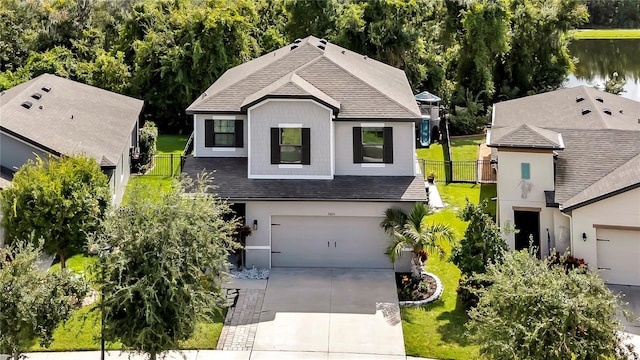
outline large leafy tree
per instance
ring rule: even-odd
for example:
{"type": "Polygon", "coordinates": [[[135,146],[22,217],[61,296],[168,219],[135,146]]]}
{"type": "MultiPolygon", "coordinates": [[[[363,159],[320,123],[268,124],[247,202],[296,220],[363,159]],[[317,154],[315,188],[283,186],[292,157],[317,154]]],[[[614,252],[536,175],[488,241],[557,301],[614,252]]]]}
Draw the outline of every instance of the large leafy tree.
{"type": "Polygon", "coordinates": [[[42,346],[47,346],[51,343],[54,331],[60,323],[69,318],[71,312],[88,291],[88,285],[79,277],[66,270],[54,273],[43,271],[38,268],[40,248],[24,242],[18,242],[5,248],[0,248],[0,353],[10,354],[13,360],[21,359],[21,354],[38,340],[42,346]]]}
{"type": "Polygon", "coordinates": [[[460,270],[462,275],[466,277],[476,274],[485,273],[488,265],[494,263],[500,262],[505,252],[508,252],[508,246],[502,236],[500,229],[489,214],[485,211],[487,204],[486,200],[479,205],[474,205],[467,200],[465,207],[457,214],[461,220],[469,222],[463,238],[458,245],[453,248],[450,259],[460,270]]]}
{"type": "Polygon", "coordinates": [[[547,359],[551,360],[582,359],[627,359],[626,349],[621,340],[622,327],[616,316],[619,311],[619,300],[608,289],[597,275],[577,270],[569,270],[562,266],[553,266],[546,260],[538,260],[533,253],[523,250],[505,254],[502,264],[488,264],[486,274],[477,274],[472,279],[479,283],[490,283],[492,286],[478,288],[479,302],[469,313],[471,320],[468,326],[473,340],[479,345],[480,353],[490,359],[547,359]]]}
{"type": "Polygon", "coordinates": [[[194,182],[184,179],[181,183],[175,182],[171,190],[160,192],[154,197],[147,196],[151,190],[140,185],[134,187],[129,202],[109,214],[104,223],[104,232],[94,239],[91,248],[97,250],[101,260],[97,265],[95,273],[102,290],[102,302],[104,322],[104,335],[107,340],[119,341],[128,348],[148,353],[152,360],[163,351],[177,347],[179,341],[188,339],[193,333],[197,322],[209,319],[220,307],[222,298],[220,287],[227,264],[228,252],[236,247],[232,239],[236,225],[236,221],[227,221],[230,209],[225,202],[207,192],[207,178],[203,177],[194,182]]]}
{"type": "Polygon", "coordinates": [[[13,178],[12,185],[0,192],[0,206],[3,215],[2,224],[5,229],[6,240],[9,244],[31,238],[44,241],[43,249],[45,253],[58,256],[63,269],[67,258],[86,249],[87,236],[99,230],[101,221],[110,203],[111,198],[108,180],[94,159],[80,155],[57,157],[51,156],[47,159],[37,158],[24,164],[13,178]]]}
{"type": "Polygon", "coordinates": [[[426,252],[436,253],[442,257],[445,255],[444,242],[453,243],[456,239],[453,229],[446,224],[437,224],[429,221],[430,209],[425,203],[417,202],[408,214],[397,208],[390,208],[385,211],[385,218],[380,225],[391,238],[391,241],[387,249],[391,261],[395,263],[402,254],[405,248],[409,248],[412,252],[412,276],[416,278],[420,278],[424,267],[424,262],[426,259],[426,252]]]}

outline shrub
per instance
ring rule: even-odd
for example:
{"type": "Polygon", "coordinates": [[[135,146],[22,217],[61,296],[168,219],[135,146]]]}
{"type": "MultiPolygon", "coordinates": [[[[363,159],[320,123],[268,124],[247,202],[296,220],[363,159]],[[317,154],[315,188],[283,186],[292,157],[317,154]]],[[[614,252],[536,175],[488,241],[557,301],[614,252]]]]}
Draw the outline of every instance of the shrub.
{"type": "Polygon", "coordinates": [[[146,121],[144,125],[139,132],[140,137],[139,141],[140,147],[140,156],[138,160],[135,164],[137,168],[134,170],[139,171],[143,171],[149,168],[151,162],[153,158],[157,151],[156,142],[157,144],[158,131],[156,126],[154,122],[150,121],[146,121]]]}

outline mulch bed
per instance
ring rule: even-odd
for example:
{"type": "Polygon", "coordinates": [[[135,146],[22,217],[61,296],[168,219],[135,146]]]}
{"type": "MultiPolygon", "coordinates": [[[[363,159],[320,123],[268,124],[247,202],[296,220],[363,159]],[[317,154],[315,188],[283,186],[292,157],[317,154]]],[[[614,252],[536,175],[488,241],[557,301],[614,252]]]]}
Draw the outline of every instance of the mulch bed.
{"type": "Polygon", "coordinates": [[[395,275],[397,290],[399,301],[418,301],[427,299],[435,293],[436,289],[436,281],[432,276],[423,274],[421,280],[414,279],[411,277],[411,273],[396,273],[395,275]],[[427,286],[420,286],[420,283],[426,283],[427,286]]]}

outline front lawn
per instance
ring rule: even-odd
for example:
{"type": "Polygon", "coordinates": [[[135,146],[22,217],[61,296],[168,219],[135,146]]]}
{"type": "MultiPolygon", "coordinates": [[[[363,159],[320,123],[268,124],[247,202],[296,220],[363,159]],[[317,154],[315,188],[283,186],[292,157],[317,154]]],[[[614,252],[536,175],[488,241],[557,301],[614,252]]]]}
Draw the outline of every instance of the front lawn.
{"type": "MultiPolygon", "coordinates": [[[[440,259],[434,256],[429,258],[426,264],[427,271],[434,273],[442,280],[444,291],[442,297],[435,302],[424,307],[412,308],[403,308],[401,312],[406,351],[407,355],[443,359],[472,359],[478,357],[478,347],[469,343],[465,334],[465,325],[468,319],[465,313],[465,309],[457,306],[456,291],[460,272],[456,266],[445,259],[440,259]]],[[[466,229],[467,223],[457,218],[456,212],[464,206],[466,197],[473,203],[478,203],[485,197],[492,197],[495,191],[495,185],[463,184],[448,184],[438,183],[438,189],[443,200],[447,207],[429,217],[430,221],[446,223],[453,227],[456,232],[458,239],[462,237],[466,229]]]]}

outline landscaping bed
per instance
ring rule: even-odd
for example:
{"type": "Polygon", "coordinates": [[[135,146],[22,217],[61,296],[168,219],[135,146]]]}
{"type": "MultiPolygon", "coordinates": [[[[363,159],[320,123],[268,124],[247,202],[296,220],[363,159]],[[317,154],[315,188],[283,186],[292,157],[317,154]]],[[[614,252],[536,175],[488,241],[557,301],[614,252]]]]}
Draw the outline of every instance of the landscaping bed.
{"type": "Polygon", "coordinates": [[[398,272],[400,273],[395,273],[396,284],[398,292],[399,301],[419,301],[428,299],[435,294],[437,286],[436,279],[430,274],[423,273],[421,279],[412,278],[411,273],[398,272]]]}

